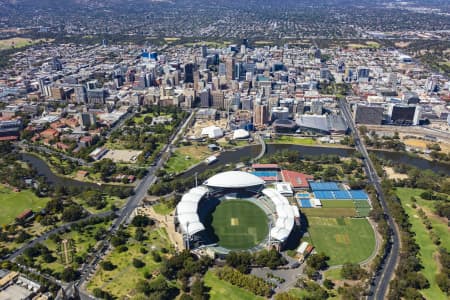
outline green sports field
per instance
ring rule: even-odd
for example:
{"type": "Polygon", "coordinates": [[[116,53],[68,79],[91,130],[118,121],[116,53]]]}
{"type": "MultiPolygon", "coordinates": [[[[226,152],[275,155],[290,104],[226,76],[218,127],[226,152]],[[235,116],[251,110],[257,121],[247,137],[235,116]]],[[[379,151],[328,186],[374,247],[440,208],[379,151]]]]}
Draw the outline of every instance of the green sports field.
{"type": "Polygon", "coordinates": [[[343,264],[347,262],[358,263],[370,257],[375,247],[375,237],[373,229],[366,219],[342,218],[336,218],[314,217],[307,216],[308,226],[308,230],[310,237],[305,239],[313,244],[318,252],[323,252],[330,257],[329,263],[331,266],[343,264]]]}
{"type": "Polygon", "coordinates": [[[248,201],[242,200],[227,200],[217,206],[216,210],[212,213],[212,226],[216,235],[219,239],[218,244],[223,247],[231,250],[246,249],[256,246],[268,235],[268,220],[264,211],[254,204],[248,201]]]}
{"type": "Polygon", "coordinates": [[[349,200],[321,200],[321,201],[323,208],[355,208],[355,205],[353,201],[349,200]]]}
{"type": "Polygon", "coordinates": [[[49,198],[40,198],[35,195],[31,190],[24,190],[19,192],[15,192],[8,188],[0,184],[0,204],[2,208],[0,211],[0,224],[9,224],[14,222],[15,218],[26,209],[30,209],[34,211],[38,211],[44,208],[46,204],[49,200],[49,198]]]}

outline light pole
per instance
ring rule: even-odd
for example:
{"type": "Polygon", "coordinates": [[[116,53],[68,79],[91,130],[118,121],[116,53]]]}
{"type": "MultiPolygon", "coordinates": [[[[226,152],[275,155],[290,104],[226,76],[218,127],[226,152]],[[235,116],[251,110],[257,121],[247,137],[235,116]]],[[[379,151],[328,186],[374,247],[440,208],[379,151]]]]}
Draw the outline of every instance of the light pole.
{"type": "Polygon", "coordinates": [[[185,240],[186,245],[186,249],[189,250],[190,250],[189,247],[190,249],[189,240],[189,222],[187,222],[186,227],[186,232],[185,237],[186,235],[186,242],[185,240]]]}
{"type": "Polygon", "coordinates": [[[269,251],[271,247],[271,235],[272,221],[269,221],[268,228],[269,226],[269,241],[268,239],[269,251]]]}

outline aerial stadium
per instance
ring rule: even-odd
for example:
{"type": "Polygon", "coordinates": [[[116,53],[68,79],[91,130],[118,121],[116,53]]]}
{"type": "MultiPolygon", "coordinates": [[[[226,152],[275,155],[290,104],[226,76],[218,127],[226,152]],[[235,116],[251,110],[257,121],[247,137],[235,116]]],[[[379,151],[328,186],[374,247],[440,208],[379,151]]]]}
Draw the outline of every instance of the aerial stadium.
{"type": "Polygon", "coordinates": [[[250,173],[238,171],[229,171],[214,175],[208,179],[201,185],[191,189],[183,196],[176,209],[175,220],[177,229],[183,236],[186,249],[208,248],[219,254],[226,254],[230,251],[241,250],[256,251],[266,247],[274,246],[279,249],[283,248],[295,226],[299,225],[299,211],[295,205],[291,205],[287,199],[276,190],[268,187],[263,179],[250,173]]]}

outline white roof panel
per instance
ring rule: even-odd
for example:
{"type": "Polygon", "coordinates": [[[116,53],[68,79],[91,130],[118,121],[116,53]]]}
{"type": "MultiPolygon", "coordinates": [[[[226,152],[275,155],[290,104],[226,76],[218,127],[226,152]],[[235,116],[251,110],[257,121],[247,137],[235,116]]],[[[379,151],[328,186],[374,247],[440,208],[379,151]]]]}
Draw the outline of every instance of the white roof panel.
{"type": "Polygon", "coordinates": [[[223,172],[215,175],[211,177],[206,181],[204,183],[206,186],[222,188],[242,188],[260,185],[264,185],[265,181],[254,175],[246,172],[238,171],[226,171],[228,172],[223,172]]]}

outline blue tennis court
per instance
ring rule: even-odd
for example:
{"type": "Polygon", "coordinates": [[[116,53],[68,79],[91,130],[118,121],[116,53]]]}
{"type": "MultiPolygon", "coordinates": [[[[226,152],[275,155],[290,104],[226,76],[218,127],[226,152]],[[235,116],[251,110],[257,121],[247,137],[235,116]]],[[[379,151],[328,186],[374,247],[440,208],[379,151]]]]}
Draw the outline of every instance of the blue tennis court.
{"type": "Polygon", "coordinates": [[[348,191],[344,190],[339,190],[341,191],[333,191],[334,197],[336,199],[344,200],[348,199],[348,200],[352,199],[352,197],[350,193],[348,191]]]}
{"type": "Polygon", "coordinates": [[[298,199],[299,198],[310,198],[310,194],[308,193],[300,193],[296,195],[298,199]]]}
{"type": "Polygon", "coordinates": [[[366,192],[362,190],[350,190],[349,192],[354,200],[367,200],[369,198],[366,192]]]}
{"type": "Polygon", "coordinates": [[[252,174],[259,177],[277,177],[278,173],[279,172],[273,171],[253,171],[252,174]]]}
{"type": "Polygon", "coordinates": [[[301,207],[304,208],[312,208],[312,206],[309,200],[299,200],[300,204],[301,207]]]}
{"type": "Polygon", "coordinates": [[[314,191],[314,197],[318,199],[334,199],[334,193],[333,195],[332,191],[314,191]]]}
{"type": "Polygon", "coordinates": [[[313,191],[333,191],[340,190],[339,186],[334,182],[310,182],[310,186],[313,191]]]}

